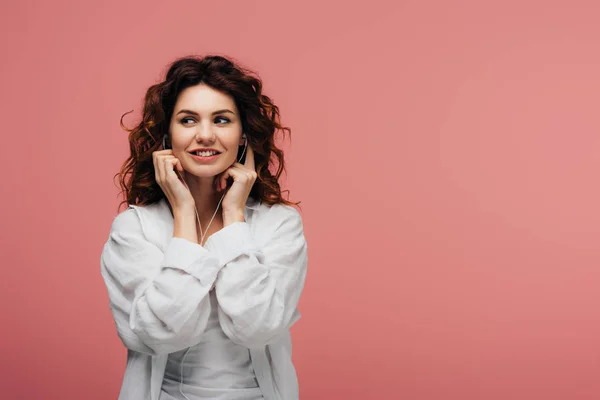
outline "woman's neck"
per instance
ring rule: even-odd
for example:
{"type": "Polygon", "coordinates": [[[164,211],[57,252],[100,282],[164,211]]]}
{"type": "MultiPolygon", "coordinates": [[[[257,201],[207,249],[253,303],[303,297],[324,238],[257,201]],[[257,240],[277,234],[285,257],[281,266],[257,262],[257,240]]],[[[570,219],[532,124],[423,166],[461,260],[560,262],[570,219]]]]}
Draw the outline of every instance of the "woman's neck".
{"type": "Polygon", "coordinates": [[[193,197],[200,220],[204,230],[214,215],[216,220],[220,216],[218,212],[215,216],[215,212],[223,194],[217,192],[214,186],[214,177],[201,178],[199,177],[189,177],[189,174],[186,178],[186,182],[193,197]]]}

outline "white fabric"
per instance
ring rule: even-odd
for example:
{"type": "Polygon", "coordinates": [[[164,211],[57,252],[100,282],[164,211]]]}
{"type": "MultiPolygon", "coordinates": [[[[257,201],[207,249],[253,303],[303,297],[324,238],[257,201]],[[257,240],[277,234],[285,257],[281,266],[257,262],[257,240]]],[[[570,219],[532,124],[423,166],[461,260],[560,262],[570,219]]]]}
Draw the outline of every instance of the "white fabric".
{"type": "Polygon", "coordinates": [[[148,206],[131,206],[115,217],[101,255],[101,273],[107,288],[111,308],[119,337],[128,350],[127,363],[119,400],[159,399],[168,354],[199,344],[210,315],[210,289],[214,287],[219,306],[217,312],[220,325],[226,336],[234,342],[249,349],[253,368],[260,388],[266,400],[298,399],[297,377],[291,358],[291,340],[289,329],[300,317],[296,307],[305,282],[308,257],[301,216],[295,208],[280,204],[270,206],[249,198],[245,210],[245,222],[236,222],[211,235],[204,246],[173,236],[173,218],[165,199],[148,206]]]}
{"type": "Polygon", "coordinates": [[[220,326],[217,310],[218,304],[215,291],[210,290],[210,315],[205,330],[200,338],[200,342],[193,347],[169,354],[162,385],[160,400],[262,400],[263,396],[255,376],[252,366],[249,349],[233,342],[226,336],[220,326]]]}

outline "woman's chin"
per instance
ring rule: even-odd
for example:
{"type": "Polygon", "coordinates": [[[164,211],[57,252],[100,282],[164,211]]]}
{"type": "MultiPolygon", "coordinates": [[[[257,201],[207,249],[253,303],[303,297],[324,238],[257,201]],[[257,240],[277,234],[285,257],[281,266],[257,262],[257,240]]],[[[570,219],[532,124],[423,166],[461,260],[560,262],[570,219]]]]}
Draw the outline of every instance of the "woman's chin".
{"type": "Polygon", "coordinates": [[[222,172],[219,168],[211,167],[206,166],[202,167],[195,166],[186,170],[186,174],[190,177],[201,178],[207,179],[208,178],[213,178],[222,172]]]}

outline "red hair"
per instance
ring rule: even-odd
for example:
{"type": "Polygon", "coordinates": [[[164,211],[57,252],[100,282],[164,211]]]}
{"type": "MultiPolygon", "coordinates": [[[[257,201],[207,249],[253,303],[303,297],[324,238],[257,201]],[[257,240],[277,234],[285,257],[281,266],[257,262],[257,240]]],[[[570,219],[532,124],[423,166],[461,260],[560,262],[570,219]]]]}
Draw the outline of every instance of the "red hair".
{"type": "Polygon", "coordinates": [[[129,133],[128,138],[131,154],[125,161],[117,174],[124,199],[120,204],[147,205],[155,203],[166,197],[156,181],[152,156],[153,152],[162,149],[163,136],[168,135],[171,117],[179,94],[186,88],[203,83],[232,97],[239,111],[242,123],[242,131],[246,134],[248,145],[254,150],[257,179],[251,191],[250,196],[270,205],[281,203],[288,205],[299,205],[283,198],[278,180],[285,169],[284,152],[275,145],[275,135],[277,131],[291,136],[291,129],[280,124],[279,110],[269,97],[262,93],[262,83],[259,77],[251,71],[222,56],[211,55],[202,58],[190,57],[180,58],[171,64],[163,81],[150,87],[147,91],[145,97],[142,119],[134,128],[128,129],[123,124],[123,118],[128,112],[121,117],[121,127],[129,133]],[[270,165],[277,168],[274,174],[269,169],[270,165]]]}

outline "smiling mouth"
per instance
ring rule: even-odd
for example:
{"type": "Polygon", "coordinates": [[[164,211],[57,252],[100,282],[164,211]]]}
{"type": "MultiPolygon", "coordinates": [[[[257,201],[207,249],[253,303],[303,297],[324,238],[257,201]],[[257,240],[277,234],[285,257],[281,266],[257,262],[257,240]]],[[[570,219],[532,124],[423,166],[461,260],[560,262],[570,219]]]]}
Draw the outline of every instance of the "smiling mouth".
{"type": "Polygon", "coordinates": [[[209,157],[211,156],[220,154],[219,152],[215,151],[198,151],[194,152],[190,152],[190,154],[191,154],[202,157],[209,157]]]}
{"type": "Polygon", "coordinates": [[[206,155],[198,155],[199,153],[190,153],[190,154],[194,160],[199,161],[211,161],[217,158],[220,154],[221,153],[201,153],[206,155]]]}

